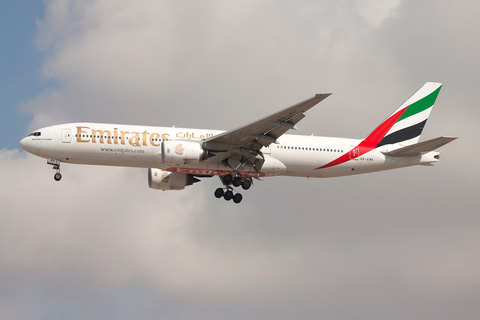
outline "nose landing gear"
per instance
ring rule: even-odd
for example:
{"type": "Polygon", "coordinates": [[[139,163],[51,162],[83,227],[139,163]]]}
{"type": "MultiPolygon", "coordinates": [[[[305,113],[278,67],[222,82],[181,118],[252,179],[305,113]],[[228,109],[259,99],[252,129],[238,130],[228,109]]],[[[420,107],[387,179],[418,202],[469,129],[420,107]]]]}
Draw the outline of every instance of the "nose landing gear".
{"type": "Polygon", "coordinates": [[[60,181],[62,177],[61,173],[60,172],[60,161],[55,159],[50,158],[47,160],[47,164],[54,166],[51,168],[57,171],[56,172],[54,175],[54,180],[56,181],[60,181]]]}
{"type": "Polygon", "coordinates": [[[220,178],[222,182],[225,186],[225,190],[222,188],[217,188],[214,193],[215,198],[223,198],[227,201],[233,200],[233,202],[237,204],[241,202],[243,198],[242,194],[238,193],[233,194],[233,189],[231,185],[235,187],[243,186],[241,187],[245,190],[247,190],[251,187],[252,183],[251,178],[243,178],[240,176],[233,177],[229,174],[228,174],[220,178]]]}

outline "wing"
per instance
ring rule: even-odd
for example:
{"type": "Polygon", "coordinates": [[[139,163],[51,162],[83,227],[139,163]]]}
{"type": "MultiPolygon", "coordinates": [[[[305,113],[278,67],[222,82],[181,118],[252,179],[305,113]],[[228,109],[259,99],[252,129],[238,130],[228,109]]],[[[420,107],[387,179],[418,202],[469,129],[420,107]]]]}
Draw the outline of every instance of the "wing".
{"type": "Polygon", "coordinates": [[[313,97],[288,108],[282,110],[256,121],[236,129],[227,131],[218,135],[205,139],[202,144],[203,148],[208,151],[208,159],[205,161],[217,163],[222,162],[230,167],[235,173],[240,170],[244,170],[246,166],[254,169],[258,174],[265,160],[264,156],[260,149],[276,142],[276,139],[291,129],[296,129],[295,125],[305,117],[304,113],[330,95],[331,94],[318,94],[313,97]]]}
{"type": "Polygon", "coordinates": [[[258,151],[264,146],[268,146],[290,129],[296,129],[295,125],[305,117],[304,113],[311,108],[329,96],[331,94],[318,94],[313,97],[288,108],[282,110],[256,121],[236,129],[228,131],[204,140],[203,146],[205,149],[213,152],[218,151],[226,151],[235,148],[245,148],[258,151]]]}

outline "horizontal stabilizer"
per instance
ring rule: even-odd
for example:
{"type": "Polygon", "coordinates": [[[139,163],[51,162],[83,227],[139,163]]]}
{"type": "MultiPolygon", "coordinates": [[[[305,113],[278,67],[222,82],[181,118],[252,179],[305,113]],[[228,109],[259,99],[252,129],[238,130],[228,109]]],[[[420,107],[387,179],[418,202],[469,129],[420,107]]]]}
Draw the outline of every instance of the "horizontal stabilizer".
{"type": "Polygon", "coordinates": [[[420,156],[429,152],[433,151],[438,148],[456,139],[456,137],[440,137],[425,141],[408,146],[388,152],[384,152],[385,156],[396,157],[403,157],[420,156]]]}

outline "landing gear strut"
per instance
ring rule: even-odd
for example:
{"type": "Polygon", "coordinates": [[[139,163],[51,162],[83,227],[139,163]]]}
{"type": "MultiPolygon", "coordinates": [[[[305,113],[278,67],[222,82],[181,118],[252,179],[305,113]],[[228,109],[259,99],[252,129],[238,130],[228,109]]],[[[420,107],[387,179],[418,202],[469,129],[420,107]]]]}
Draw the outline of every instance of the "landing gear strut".
{"type": "Polygon", "coordinates": [[[238,193],[234,193],[232,186],[237,187],[242,186],[243,190],[247,190],[251,187],[252,183],[251,178],[244,178],[240,176],[233,177],[230,173],[220,178],[222,182],[225,186],[225,188],[217,188],[214,193],[215,198],[223,198],[227,201],[233,200],[233,202],[237,204],[241,202],[243,198],[242,194],[238,193]]]}
{"type": "Polygon", "coordinates": [[[62,176],[60,172],[60,161],[55,159],[50,158],[47,160],[47,164],[52,165],[54,170],[56,170],[56,172],[54,175],[54,180],[56,181],[60,181],[62,177],[62,176]]]}

